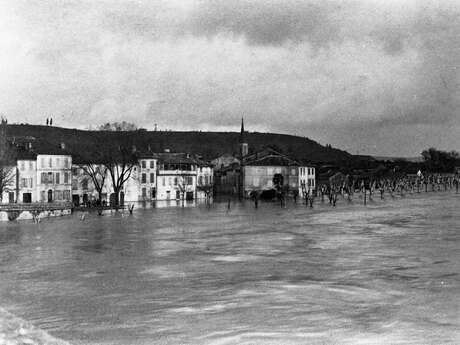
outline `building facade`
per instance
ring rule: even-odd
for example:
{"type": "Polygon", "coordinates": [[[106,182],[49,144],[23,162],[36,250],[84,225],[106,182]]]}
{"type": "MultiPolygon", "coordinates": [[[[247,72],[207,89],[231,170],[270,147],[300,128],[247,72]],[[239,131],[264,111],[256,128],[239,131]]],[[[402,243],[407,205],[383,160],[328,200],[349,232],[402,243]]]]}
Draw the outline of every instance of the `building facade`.
{"type": "Polygon", "coordinates": [[[72,186],[72,174],[71,176],[72,159],[71,155],[57,154],[37,154],[37,166],[36,170],[37,174],[37,185],[38,201],[43,202],[71,202],[72,186]]]}
{"type": "Polygon", "coordinates": [[[299,195],[303,196],[304,192],[304,188],[305,188],[305,192],[311,193],[312,191],[316,189],[316,171],[314,167],[312,166],[299,166],[299,174],[298,172],[299,180],[298,184],[299,186],[299,195]],[[305,187],[302,186],[304,185],[305,187]]]}
{"type": "Polygon", "coordinates": [[[30,203],[39,201],[38,195],[37,180],[37,163],[36,159],[32,159],[20,158],[17,162],[17,202],[30,203]]]}
{"type": "Polygon", "coordinates": [[[171,153],[163,153],[157,154],[158,160],[157,183],[157,200],[182,200],[180,199],[191,200],[196,199],[197,173],[197,164],[195,160],[189,156],[191,155],[171,153]]]}

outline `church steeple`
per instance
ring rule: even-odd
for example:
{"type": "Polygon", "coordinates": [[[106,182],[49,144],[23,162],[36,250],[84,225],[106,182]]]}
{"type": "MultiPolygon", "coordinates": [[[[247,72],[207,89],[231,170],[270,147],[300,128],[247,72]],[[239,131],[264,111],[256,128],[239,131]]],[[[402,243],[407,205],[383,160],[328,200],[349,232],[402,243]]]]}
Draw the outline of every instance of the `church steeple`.
{"type": "Polygon", "coordinates": [[[241,128],[239,141],[240,149],[240,153],[241,157],[245,157],[248,153],[248,144],[245,139],[244,123],[244,119],[242,117],[241,122],[241,128]]]}

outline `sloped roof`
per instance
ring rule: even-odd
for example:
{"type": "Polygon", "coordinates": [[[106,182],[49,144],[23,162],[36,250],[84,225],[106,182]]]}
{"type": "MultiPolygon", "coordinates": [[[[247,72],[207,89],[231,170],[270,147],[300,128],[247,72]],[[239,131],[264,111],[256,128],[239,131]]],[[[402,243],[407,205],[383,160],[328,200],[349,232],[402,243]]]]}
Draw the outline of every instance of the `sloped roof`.
{"type": "Polygon", "coordinates": [[[248,156],[244,157],[244,165],[269,166],[300,166],[299,162],[270,148],[267,148],[263,150],[255,153],[248,156]]]}
{"type": "Polygon", "coordinates": [[[270,155],[259,159],[245,162],[246,166],[250,165],[261,166],[298,166],[299,164],[295,161],[291,159],[282,156],[278,156],[270,155]]]}

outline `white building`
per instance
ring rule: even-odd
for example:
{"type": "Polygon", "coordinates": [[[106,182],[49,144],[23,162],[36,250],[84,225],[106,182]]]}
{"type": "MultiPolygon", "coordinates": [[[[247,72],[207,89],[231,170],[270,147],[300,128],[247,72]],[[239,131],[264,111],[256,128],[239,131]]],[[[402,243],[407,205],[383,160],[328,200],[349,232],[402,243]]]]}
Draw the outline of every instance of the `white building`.
{"type": "Polygon", "coordinates": [[[197,163],[189,155],[178,153],[161,153],[157,155],[158,163],[156,200],[178,200],[182,199],[191,200],[196,199],[197,169],[197,163]]]}
{"type": "Polygon", "coordinates": [[[17,191],[18,195],[17,198],[17,202],[24,203],[38,202],[37,185],[37,165],[36,159],[23,157],[17,160],[17,181],[18,187],[17,191]]]}
{"type": "Polygon", "coordinates": [[[157,184],[157,160],[152,153],[139,154],[139,162],[133,171],[125,189],[125,199],[128,201],[150,201],[156,199],[157,189],[156,182],[157,184]]]}
{"type": "Polygon", "coordinates": [[[72,157],[65,149],[65,145],[62,143],[59,148],[49,145],[40,145],[32,150],[37,154],[36,168],[37,174],[37,193],[38,201],[43,202],[71,202],[71,190],[72,192],[71,177],[72,157]]]}
{"type": "Polygon", "coordinates": [[[214,175],[212,166],[207,164],[204,162],[198,162],[197,168],[197,176],[196,199],[205,199],[208,195],[208,197],[212,195],[213,187],[213,183],[214,175]]]}
{"type": "Polygon", "coordinates": [[[299,177],[299,184],[298,182],[299,190],[299,195],[303,197],[303,187],[301,186],[305,185],[305,190],[309,192],[311,192],[316,188],[315,175],[315,168],[310,166],[300,166],[298,175],[299,177]]]}
{"type": "MultiPolygon", "coordinates": [[[[57,147],[45,142],[34,141],[20,144],[16,141],[17,159],[16,165],[15,192],[14,202],[22,203],[45,202],[67,202],[71,200],[71,171],[72,157],[65,149],[64,145],[57,147]]],[[[8,199],[11,203],[13,199],[12,195],[13,191],[9,191],[8,199]]]]}

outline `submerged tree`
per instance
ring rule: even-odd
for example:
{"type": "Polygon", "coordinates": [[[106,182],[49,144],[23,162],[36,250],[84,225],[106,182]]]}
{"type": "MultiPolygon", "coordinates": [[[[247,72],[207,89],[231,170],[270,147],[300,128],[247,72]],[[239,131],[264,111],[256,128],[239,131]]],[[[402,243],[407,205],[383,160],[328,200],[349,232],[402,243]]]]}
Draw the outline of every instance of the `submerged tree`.
{"type": "Polygon", "coordinates": [[[127,146],[118,146],[118,148],[114,150],[105,150],[103,157],[103,164],[104,166],[110,174],[114,196],[113,202],[115,207],[120,206],[120,194],[125,184],[131,176],[133,170],[137,163],[137,156],[135,151],[127,146]]]}
{"type": "Polygon", "coordinates": [[[102,193],[106,180],[108,170],[106,166],[102,164],[92,163],[88,163],[86,164],[82,164],[78,166],[83,170],[86,175],[90,177],[96,190],[98,194],[98,199],[100,203],[102,200],[102,193]]]}

